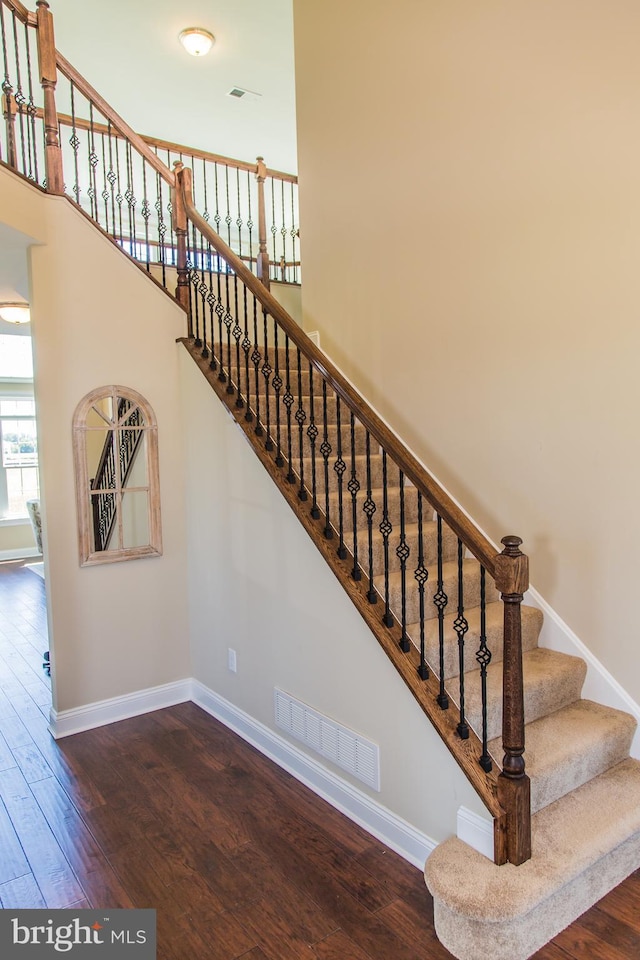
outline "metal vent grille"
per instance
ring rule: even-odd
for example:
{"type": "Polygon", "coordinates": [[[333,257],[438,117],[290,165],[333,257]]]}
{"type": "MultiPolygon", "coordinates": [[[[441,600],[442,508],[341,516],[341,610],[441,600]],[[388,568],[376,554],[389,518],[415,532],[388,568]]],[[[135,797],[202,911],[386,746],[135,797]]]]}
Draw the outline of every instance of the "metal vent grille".
{"type": "Polygon", "coordinates": [[[228,96],[239,98],[245,97],[245,91],[240,88],[234,87],[228,92],[228,96]]]}
{"type": "Polygon", "coordinates": [[[256,92],[234,86],[228,91],[227,96],[233,97],[237,99],[243,99],[247,101],[258,101],[261,99],[262,95],[256,92]]]}
{"type": "Polygon", "coordinates": [[[330,719],[283,691],[275,688],[275,724],[292,736],[375,790],[380,791],[380,770],[378,745],[330,719]]]}

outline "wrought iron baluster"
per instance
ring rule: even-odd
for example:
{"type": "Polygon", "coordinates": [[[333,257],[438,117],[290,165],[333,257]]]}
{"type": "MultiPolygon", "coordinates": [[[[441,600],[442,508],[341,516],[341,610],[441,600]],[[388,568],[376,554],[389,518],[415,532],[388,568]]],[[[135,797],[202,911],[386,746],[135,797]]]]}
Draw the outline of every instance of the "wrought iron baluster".
{"type": "Polygon", "coordinates": [[[449,699],[445,689],[444,635],[444,624],[445,612],[448,602],[448,596],[444,590],[443,569],[443,552],[442,519],[438,513],[437,518],[437,590],[434,596],[433,601],[438,613],[439,659],[439,693],[437,697],[437,702],[442,709],[449,709],[449,699]]]}
{"type": "Polygon", "coordinates": [[[214,287],[213,272],[213,260],[214,252],[210,243],[211,242],[207,242],[207,258],[208,282],[207,303],[209,307],[209,318],[210,340],[211,345],[209,366],[212,371],[216,370],[218,366],[215,356],[215,307],[217,303],[216,297],[213,291],[214,287]]]}
{"type": "Polygon", "coordinates": [[[223,319],[226,329],[226,337],[227,343],[226,347],[227,353],[227,367],[228,371],[226,393],[233,394],[234,390],[232,379],[232,358],[231,333],[233,318],[229,308],[230,295],[229,286],[229,273],[225,272],[225,311],[223,319]]]}
{"type": "Polygon", "coordinates": [[[372,497],[370,435],[367,429],[366,436],[366,466],[367,494],[363,509],[367,517],[368,539],[368,565],[369,589],[367,595],[369,603],[373,604],[377,602],[378,596],[373,584],[374,574],[373,543],[373,518],[377,508],[375,502],[372,497]]]}
{"type": "Polygon", "coordinates": [[[282,274],[281,278],[283,282],[286,280],[286,262],[287,240],[286,218],[285,209],[285,184],[283,180],[280,181],[281,193],[281,205],[282,223],[280,232],[282,239],[282,247],[281,262],[283,266],[282,274]]]}
{"type": "Polygon", "coordinates": [[[200,280],[198,288],[201,296],[202,304],[202,348],[201,355],[203,359],[209,359],[209,351],[206,336],[206,318],[207,314],[206,307],[208,306],[207,297],[209,290],[205,282],[205,272],[206,262],[205,257],[204,238],[202,233],[199,232],[200,276],[200,280]]]}
{"type": "MultiPolygon", "coordinates": [[[[327,396],[327,386],[326,381],[323,376],[322,384],[323,404],[323,440],[320,447],[320,452],[323,458],[324,464],[325,508],[325,522],[324,535],[326,539],[333,539],[333,530],[330,523],[330,506],[329,483],[329,458],[332,451],[332,447],[328,437],[327,396]]],[[[336,397],[336,403],[338,404],[340,398],[336,397]]]]}
{"type": "Polygon", "coordinates": [[[15,11],[12,11],[12,18],[14,42],[14,49],[16,73],[16,87],[14,95],[14,102],[15,102],[19,119],[20,135],[20,141],[22,160],[22,170],[23,174],[27,175],[27,162],[24,127],[25,120],[24,113],[24,108],[26,104],[26,98],[23,92],[21,78],[19,49],[17,27],[18,22],[15,11]]]}
{"type": "Polygon", "coordinates": [[[319,431],[315,422],[314,392],[313,377],[313,366],[309,361],[310,417],[310,422],[306,432],[310,442],[311,452],[312,496],[312,507],[310,512],[313,519],[317,519],[321,516],[317,501],[317,484],[316,461],[316,444],[319,431]]]}
{"type": "Polygon", "coordinates": [[[360,487],[360,483],[357,477],[356,450],[355,436],[356,434],[355,417],[352,411],[350,417],[351,466],[351,475],[347,487],[352,499],[353,552],[353,567],[351,573],[353,579],[357,581],[361,580],[361,572],[358,563],[358,543],[357,520],[357,498],[360,487]]]}
{"type": "Polygon", "coordinates": [[[80,204],[80,192],[78,158],[78,152],[80,145],[80,140],[77,133],[75,110],[75,84],[70,80],[70,97],[72,125],[72,133],[69,142],[72,148],[74,155],[74,168],[75,182],[72,191],[75,197],[76,203],[80,204]]]}
{"type": "Polygon", "coordinates": [[[338,520],[339,542],[337,553],[341,559],[345,559],[348,553],[344,540],[343,488],[343,479],[347,466],[342,454],[341,399],[336,394],[336,426],[337,434],[336,438],[337,450],[337,457],[334,468],[337,478],[338,502],[338,520]]]}
{"type": "Polygon", "coordinates": [[[293,470],[292,437],[291,408],[294,402],[294,397],[291,390],[290,375],[289,337],[285,334],[285,352],[286,374],[285,393],[283,396],[283,402],[286,409],[287,431],[287,445],[288,471],[286,476],[287,482],[292,484],[296,482],[296,477],[293,470]]]}
{"type": "MultiPolygon", "coordinates": [[[[89,168],[89,184],[88,193],[90,201],[90,205],[91,217],[99,224],[99,213],[96,180],[96,167],[99,161],[95,148],[94,111],[93,101],[89,101],[89,131],[87,139],[87,146],[88,152],[87,157],[89,168]]],[[[133,257],[137,256],[134,250],[133,257]]]]}
{"type": "Polygon", "coordinates": [[[295,417],[298,424],[299,459],[300,471],[300,482],[298,492],[298,498],[304,502],[309,498],[305,486],[304,449],[304,428],[307,418],[306,412],[304,409],[302,397],[302,383],[301,352],[299,347],[297,347],[297,371],[298,393],[298,405],[295,417]]]}
{"type": "Polygon", "coordinates": [[[129,210],[129,225],[132,251],[132,255],[136,257],[137,240],[136,236],[135,209],[137,202],[134,189],[133,164],[133,148],[128,138],[126,141],[127,171],[127,189],[125,196],[129,210]]]}
{"type": "Polygon", "coordinates": [[[33,164],[34,178],[36,183],[40,182],[38,167],[37,140],[36,118],[37,112],[34,99],[33,90],[32,64],[31,49],[31,33],[27,24],[24,25],[25,39],[29,95],[27,107],[27,112],[31,133],[31,140],[33,152],[33,164]]]}
{"type": "Polygon", "coordinates": [[[284,459],[282,454],[281,441],[281,420],[280,393],[283,383],[279,370],[278,324],[274,320],[274,341],[275,371],[272,383],[275,393],[276,436],[276,457],[275,462],[280,467],[284,465],[284,459]]]}
{"type": "Polygon", "coordinates": [[[486,627],[486,572],[484,566],[480,566],[480,643],[476,658],[480,666],[481,682],[482,724],[482,754],[479,760],[480,767],[487,773],[492,770],[492,761],[488,751],[487,716],[487,669],[493,656],[487,646],[486,627]]]}
{"type": "Polygon", "coordinates": [[[270,399],[269,395],[270,379],[272,371],[272,367],[269,362],[268,339],[267,316],[267,311],[263,308],[264,332],[263,348],[264,356],[264,361],[262,367],[262,373],[264,377],[265,387],[266,436],[265,448],[271,452],[274,448],[270,426],[270,399]]]}
{"type": "Polygon", "coordinates": [[[290,182],[291,198],[291,228],[290,232],[292,243],[292,271],[293,283],[297,282],[296,249],[297,232],[296,225],[294,190],[294,183],[290,182]]]}
{"type": "Polygon", "coordinates": [[[459,669],[459,708],[460,718],[457,727],[457,732],[461,739],[469,739],[469,729],[465,715],[465,675],[464,666],[465,644],[465,635],[468,630],[468,623],[464,615],[464,574],[463,553],[464,549],[462,541],[458,538],[457,562],[458,572],[458,593],[457,616],[454,622],[454,629],[457,635],[458,641],[459,669]]]}
{"type": "Polygon", "coordinates": [[[226,203],[226,211],[225,222],[227,226],[227,241],[229,246],[231,246],[231,229],[232,217],[230,211],[229,177],[229,169],[228,165],[225,165],[225,181],[226,203]]]}
{"type": "Polygon", "coordinates": [[[234,309],[235,313],[232,333],[235,340],[236,348],[235,347],[236,359],[237,385],[235,407],[239,409],[244,407],[244,401],[242,397],[241,386],[241,357],[240,353],[241,347],[240,343],[242,336],[242,329],[239,324],[238,319],[239,314],[238,291],[238,279],[237,274],[233,273],[234,293],[234,309]]]}
{"type": "Polygon", "coordinates": [[[150,273],[150,262],[151,258],[150,249],[149,224],[149,220],[151,213],[151,207],[148,199],[147,186],[147,162],[144,158],[142,161],[143,185],[143,201],[141,207],[141,212],[144,222],[145,250],[146,270],[150,273]]]}
{"type": "Polygon", "coordinates": [[[255,432],[256,436],[263,436],[263,431],[260,414],[260,398],[259,375],[259,366],[261,359],[259,348],[257,325],[257,301],[255,295],[252,295],[253,301],[253,320],[254,342],[254,348],[251,355],[251,359],[254,366],[256,411],[255,432]]]}
{"type": "Polygon", "coordinates": [[[219,353],[219,361],[218,380],[223,383],[226,382],[226,375],[224,369],[224,354],[223,331],[223,319],[225,312],[224,306],[222,302],[222,283],[220,269],[220,263],[218,260],[217,285],[217,301],[215,309],[218,319],[219,353]]]}
{"type": "Polygon", "coordinates": [[[241,259],[242,257],[242,229],[243,223],[241,207],[240,176],[240,172],[239,167],[236,167],[236,179],[237,201],[237,212],[236,225],[238,229],[238,254],[241,259]]]}
{"type": "Polygon", "coordinates": [[[389,557],[389,539],[394,527],[389,518],[388,499],[387,456],[386,450],[382,449],[382,456],[383,507],[383,516],[379,528],[383,538],[384,564],[384,575],[385,609],[382,620],[387,627],[392,627],[394,624],[394,619],[390,609],[390,580],[389,557]]]}
{"type": "Polygon", "coordinates": [[[247,182],[248,214],[247,224],[249,245],[249,268],[253,270],[253,249],[252,232],[254,225],[252,218],[251,197],[251,176],[250,171],[246,170],[247,182]]]}
{"type": "MultiPolygon", "coordinates": [[[[272,234],[273,256],[273,261],[275,273],[275,279],[277,279],[277,268],[276,237],[277,233],[275,207],[275,183],[273,177],[269,178],[271,190],[272,221],[270,229],[272,234]]],[[[272,272],[270,269],[270,276],[273,280],[272,272]]]]}
{"type": "Polygon", "coordinates": [[[105,137],[104,130],[100,133],[101,141],[102,164],[103,182],[103,188],[101,195],[104,204],[105,222],[104,227],[107,233],[109,232],[109,191],[107,185],[107,167],[106,160],[105,137]]]}
{"type": "Polygon", "coordinates": [[[418,564],[414,572],[414,576],[418,584],[419,604],[420,655],[420,663],[417,669],[418,674],[422,680],[428,679],[429,673],[425,658],[425,587],[428,577],[428,571],[424,563],[423,509],[422,494],[418,490],[417,495],[418,527],[418,564]]]}
{"type": "Polygon", "coordinates": [[[246,393],[246,404],[245,421],[252,422],[253,418],[250,399],[251,388],[249,368],[250,359],[249,355],[252,345],[249,335],[248,320],[247,287],[243,282],[243,305],[244,327],[244,334],[242,342],[242,348],[244,353],[244,357],[246,393]]]}
{"type": "MultiPolygon", "coordinates": [[[[162,178],[159,172],[156,174],[157,180],[157,198],[155,206],[157,214],[159,254],[159,258],[161,265],[162,283],[166,288],[166,252],[165,248],[166,224],[164,221],[163,211],[162,178]]],[[[213,342],[213,330],[212,332],[212,344],[213,342]]]]}
{"type": "MultiPolygon", "coordinates": [[[[199,277],[197,269],[197,241],[195,224],[191,224],[191,246],[187,253],[187,265],[189,269],[189,277],[190,281],[189,285],[191,312],[195,335],[194,344],[197,347],[202,347],[202,339],[200,336],[200,308],[199,285],[199,277]]],[[[188,232],[189,222],[187,222],[187,242],[188,240],[188,232]]]]}
{"type": "MultiPolygon", "coordinates": [[[[116,165],[116,174],[117,192],[115,198],[118,208],[119,235],[120,241],[120,245],[124,246],[124,239],[122,213],[122,205],[124,201],[124,196],[121,189],[120,162],[120,144],[122,143],[124,148],[124,142],[116,135],[115,145],[116,165]]],[[[77,180],[77,165],[76,167],[76,182],[77,180]]]]}
{"type": "Polygon", "coordinates": [[[10,166],[17,169],[17,159],[14,118],[15,110],[13,92],[13,88],[9,71],[8,54],[8,48],[4,15],[4,4],[0,2],[0,30],[2,42],[4,74],[4,78],[1,87],[5,99],[4,108],[4,116],[6,123],[7,151],[7,161],[10,166]]]}
{"type": "Polygon", "coordinates": [[[404,473],[399,469],[399,495],[400,517],[400,541],[396,551],[401,567],[401,628],[402,632],[399,642],[400,649],[404,652],[409,652],[411,643],[406,631],[407,624],[406,607],[407,596],[406,587],[406,566],[410,553],[410,548],[406,540],[405,511],[404,473]]]}

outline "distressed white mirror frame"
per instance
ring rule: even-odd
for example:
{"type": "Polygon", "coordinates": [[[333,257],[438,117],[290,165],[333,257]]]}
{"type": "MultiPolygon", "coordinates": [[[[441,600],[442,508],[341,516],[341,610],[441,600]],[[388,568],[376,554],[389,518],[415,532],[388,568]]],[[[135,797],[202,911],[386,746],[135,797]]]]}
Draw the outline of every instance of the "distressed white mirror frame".
{"type": "MultiPolygon", "coordinates": [[[[157,424],[154,412],[144,397],[130,388],[119,385],[111,385],[94,389],[82,399],[76,408],[73,419],[73,444],[78,522],[78,541],[81,566],[101,564],[161,555],[162,547],[159,478],[157,424]],[[122,546],[122,533],[119,534],[119,545],[116,549],[95,550],[91,502],[92,492],[91,479],[89,475],[87,449],[87,434],[92,429],[87,423],[88,416],[101,401],[111,400],[111,409],[116,412],[111,427],[105,419],[103,430],[115,433],[118,427],[118,399],[128,400],[142,412],[143,424],[140,428],[145,438],[144,450],[146,457],[146,485],[127,488],[127,492],[147,494],[149,543],[142,545],[126,547],[122,546]]],[[[119,524],[122,524],[122,490],[119,475],[113,490],[119,524]]],[[[129,407],[125,416],[129,417],[131,411],[129,407]]]]}

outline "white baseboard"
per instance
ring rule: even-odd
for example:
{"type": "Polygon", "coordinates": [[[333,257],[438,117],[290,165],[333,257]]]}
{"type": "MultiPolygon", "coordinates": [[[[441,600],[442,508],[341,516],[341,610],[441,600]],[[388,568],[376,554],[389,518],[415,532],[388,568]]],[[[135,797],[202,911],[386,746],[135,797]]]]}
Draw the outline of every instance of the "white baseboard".
{"type": "Polygon", "coordinates": [[[492,861],[494,857],[494,821],[477,814],[462,806],[457,811],[457,837],[492,861]]]}
{"type": "Polygon", "coordinates": [[[60,739],[70,735],[174,705],[191,699],[192,683],[191,678],[174,682],[143,690],[59,712],[51,708],[49,729],[54,739],[60,739]]]}
{"type": "Polygon", "coordinates": [[[309,756],[278,734],[199,682],[194,679],[192,699],[195,703],[300,781],[342,813],[415,866],[422,870],[426,860],[436,846],[436,842],[369,796],[309,756]]]}
{"type": "Polygon", "coordinates": [[[640,706],[623,688],[567,624],[534,588],[530,588],[525,595],[524,602],[541,610],[544,616],[544,620],[539,642],[539,646],[571,655],[580,657],[587,663],[587,673],[582,692],[582,697],[628,713],[634,716],[638,724],[631,747],[631,756],[636,759],[640,759],[640,706]]]}
{"type": "Polygon", "coordinates": [[[32,548],[19,548],[0,551],[0,562],[5,561],[26,559],[29,558],[29,559],[42,556],[36,546],[32,548]]]}

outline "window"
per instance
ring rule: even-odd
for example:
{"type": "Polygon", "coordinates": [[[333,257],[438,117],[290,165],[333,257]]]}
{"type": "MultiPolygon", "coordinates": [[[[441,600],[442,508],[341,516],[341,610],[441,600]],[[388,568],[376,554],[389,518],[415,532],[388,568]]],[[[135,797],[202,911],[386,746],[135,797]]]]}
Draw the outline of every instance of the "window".
{"type": "Polygon", "coordinates": [[[111,562],[161,554],[160,511],[156,420],[152,409],[141,395],[127,387],[109,386],[92,391],[78,404],[73,421],[74,451],[81,565],[111,562]]]}
{"type": "Polygon", "coordinates": [[[1,454],[0,485],[0,519],[22,518],[27,516],[26,500],[39,498],[37,439],[35,415],[35,403],[33,398],[9,398],[0,396],[0,432],[1,454]]]}

